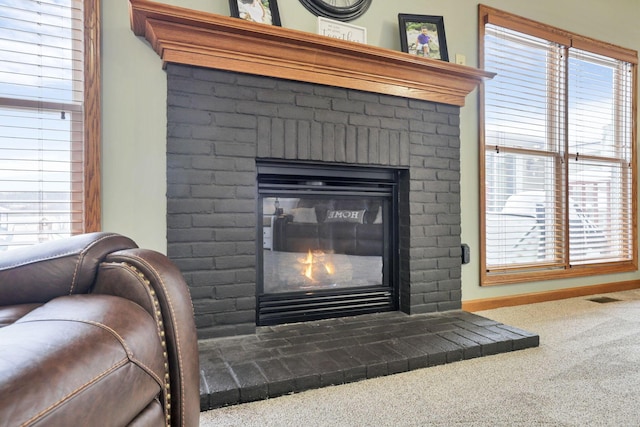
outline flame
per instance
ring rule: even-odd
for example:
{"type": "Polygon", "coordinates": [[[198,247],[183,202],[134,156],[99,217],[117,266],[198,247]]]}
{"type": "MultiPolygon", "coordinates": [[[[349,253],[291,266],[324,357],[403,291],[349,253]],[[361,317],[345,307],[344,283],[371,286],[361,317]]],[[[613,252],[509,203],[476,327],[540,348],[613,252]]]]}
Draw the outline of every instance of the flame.
{"type": "Polygon", "coordinates": [[[313,281],[313,255],[311,251],[312,250],[309,250],[307,255],[303,258],[299,258],[297,261],[303,265],[302,274],[304,276],[309,279],[313,281]]]}
{"type": "Polygon", "coordinates": [[[303,275],[309,279],[311,280],[315,280],[313,278],[313,264],[309,263],[304,269],[303,271],[303,275]]]}
{"type": "Polygon", "coordinates": [[[319,274],[323,270],[328,275],[333,275],[335,272],[335,266],[330,262],[325,261],[325,253],[321,251],[313,251],[309,250],[306,256],[297,260],[302,266],[301,274],[313,282],[317,282],[317,279],[313,276],[319,274]],[[316,271],[317,268],[321,271],[316,271]]]}
{"type": "Polygon", "coordinates": [[[306,258],[301,259],[298,261],[304,264],[312,264],[313,262],[313,255],[311,251],[312,250],[309,250],[307,255],[306,258]]]}
{"type": "Polygon", "coordinates": [[[328,273],[326,274],[333,275],[335,272],[335,268],[333,264],[331,263],[325,263],[324,265],[325,271],[328,273]]]}

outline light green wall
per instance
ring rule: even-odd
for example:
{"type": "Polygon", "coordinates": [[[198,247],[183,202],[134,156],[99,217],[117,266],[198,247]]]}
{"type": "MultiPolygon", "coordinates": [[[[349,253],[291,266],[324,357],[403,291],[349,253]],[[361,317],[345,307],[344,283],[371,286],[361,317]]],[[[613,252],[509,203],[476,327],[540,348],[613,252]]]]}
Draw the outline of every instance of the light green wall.
{"type": "MultiPolygon", "coordinates": [[[[146,42],[133,34],[129,25],[128,1],[124,0],[102,0],[103,151],[102,156],[103,208],[103,230],[123,233],[132,237],[141,246],[166,252],[166,77],[159,58],[146,42]]],[[[479,288],[478,179],[477,95],[475,90],[467,99],[461,111],[462,219],[462,240],[471,246],[472,262],[463,267],[463,300],[470,300],[611,282],[639,279],[640,273],[599,276],[570,280],[479,288]]],[[[538,0],[534,1],[486,0],[485,4],[568,30],[640,51],[640,28],[637,24],[640,8],[639,0],[538,0]]],[[[470,0],[435,0],[427,1],[405,0],[374,0],[368,12],[352,24],[367,27],[369,44],[400,50],[397,13],[406,13],[443,16],[450,59],[458,53],[466,56],[467,65],[477,66],[477,2],[470,0]]],[[[282,26],[315,33],[316,20],[297,0],[278,0],[282,26]]],[[[227,0],[163,0],[164,3],[226,15],[230,13],[227,0]]]]}

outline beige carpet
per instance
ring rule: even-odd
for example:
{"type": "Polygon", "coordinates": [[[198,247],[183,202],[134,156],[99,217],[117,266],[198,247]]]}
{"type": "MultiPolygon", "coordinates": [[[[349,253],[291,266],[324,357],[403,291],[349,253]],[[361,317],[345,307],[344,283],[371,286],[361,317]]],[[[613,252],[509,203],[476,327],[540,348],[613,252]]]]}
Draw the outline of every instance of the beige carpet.
{"type": "Polygon", "coordinates": [[[373,379],[213,410],[201,413],[201,426],[436,426],[640,426],[640,290],[606,294],[621,301],[598,304],[589,300],[595,296],[484,311],[478,314],[540,335],[540,347],[470,360],[373,379]]]}

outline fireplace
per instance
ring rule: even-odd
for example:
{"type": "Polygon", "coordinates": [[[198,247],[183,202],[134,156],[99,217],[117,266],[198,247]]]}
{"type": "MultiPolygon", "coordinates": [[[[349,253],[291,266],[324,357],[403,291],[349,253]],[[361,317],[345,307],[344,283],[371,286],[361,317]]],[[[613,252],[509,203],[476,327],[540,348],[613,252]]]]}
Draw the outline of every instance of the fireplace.
{"type": "MultiPolygon", "coordinates": [[[[270,162],[344,169],[343,177],[362,170],[394,171],[396,187],[392,196],[361,197],[363,205],[383,204],[382,223],[393,219],[395,225],[383,231],[382,267],[371,268],[372,277],[348,279],[343,271],[340,280],[324,279],[310,291],[318,296],[339,297],[342,291],[355,295],[375,287],[380,304],[413,315],[461,308],[460,173],[460,109],[466,97],[490,73],[442,61],[430,60],[373,46],[334,39],[274,26],[253,25],[242,20],[141,0],[130,0],[132,29],[137,35],[144,36],[162,59],[167,72],[167,253],[181,270],[190,287],[199,339],[255,333],[258,323],[267,321],[259,312],[273,294],[280,298],[292,291],[274,292],[271,284],[265,289],[263,260],[274,252],[293,253],[264,246],[292,245],[293,239],[274,239],[273,232],[284,223],[285,204],[308,204],[315,209],[322,200],[343,218],[364,209],[336,206],[350,199],[346,194],[302,196],[295,194],[264,193],[257,179],[264,165],[270,162]],[[251,42],[260,38],[262,48],[257,52],[251,42]],[[348,284],[338,289],[338,282],[348,284]]],[[[298,253],[312,256],[310,264],[348,254],[346,248],[365,241],[359,238],[345,243],[332,238],[298,253]],[[314,254],[324,243],[330,249],[315,260],[314,254]]],[[[311,192],[337,186],[323,174],[319,177],[305,177],[299,190],[311,192]]],[[[345,184],[362,193],[368,188],[357,181],[345,184]]]]}
{"type": "Polygon", "coordinates": [[[258,249],[257,312],[257,325],[268,325],[393,310],[397,309],[398,200],[397,193],[399,170],[391,169],[295,163],[259,162],[257,167],[258,187],[258,235],[264,236],[258,249]]]}
{"type": "Polygon", "coordinates": [[[167,210],[168,255],[179,266],[190,286],[199,333],[202,338],[253,333],[259,325],[387,310],[399,310],[411,315],[461,308],[461,267],[458,108],[427,101],[409,100],[391,96],[196,67],[170,64],[168,68],[167,210]],[[327,258],[352,260],[382,243],[384,250],[363,255],[378,263],[368,273],[375,277],[356,278],[362,286],[347,281],[343,287],[328,278],[314,289],[312,282],[298,282],[303,289],[287,290],[281,277],[274,285],[269,269],[286,260],[297,266],[288,274],[298,276],[299,259],[322,250],[327,258]],[[317,224],[296,229],[291,210],[300,209],[315,213],[317,224]],[[361,238],[351,238],[355,226],[344,217],[366,210],[361,238]],[[375,233],[378,211],[387,227],[382,240],[375,233]],[[297,310],[307,302],[315,304],[314,310],[297,310]],[[356,301],[359,308],[340,310],[340,305],[351,307],[356,301]],[[326,223],[327,211],[338,217],[326,223]],[[325,302],[329,305],[324,314],[320,308],[325,302]],[[284,256],[275,261],[275,253],[284,256]]]}

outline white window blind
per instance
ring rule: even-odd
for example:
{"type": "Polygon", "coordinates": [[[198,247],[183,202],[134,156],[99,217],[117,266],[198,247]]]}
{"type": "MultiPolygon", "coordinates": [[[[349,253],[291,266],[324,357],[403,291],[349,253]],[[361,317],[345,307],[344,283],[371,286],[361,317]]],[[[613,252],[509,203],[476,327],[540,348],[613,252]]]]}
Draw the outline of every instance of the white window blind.
{"type": "Polygon", "coordinates": [[[564,95],[561,82],[565,67],[562,58],[563,49],[553,42],[495,26],[490,25],[485,28],[485,70],[500,70],[494,79],[485,84],[485,149],[486,229],[486,254],[487,268],[492,269],[514,265],[556,267],[561,266],[564,255],[562,224],[562,193],[555,176],[562,163],[562,142],[564,138],[564,95]]]}
{"type": "Polygon", "coordinates": [[[633,205],[633,63],[573,47],[570,35],[545,30],[539,25],[531,26],[531,32],[510,28],[509,20],[489,16],[484,23],[482,45],[485,70],[497,73],[494,79],[485,83],[483,90],[483,138],[484,158],[481,164],[484,177],[483,190],[484,281],[488,283],[511,282],[533,280],[537,271],[545,278],[561,277],[562,272],[581,266],[613,265],[634,260],[633,205]]]}
{"type": "Polygon", "coordinates": [[[0,250],[67,236],[84,231],[84,187],[83,183],[84,141],[83,109],[84,97],[84,46],[83,4],[82,0],[10,0],[0,3],[0,115],[0,250]]]}
{"type": "Polygon", "coordinates": [[[632,232],[631,156],[632,138],[632,84],[630,64],[573,48],[569,52],[568,166],[568,194],[570,207],[569,226],[570,264],[626,259],[630,259],[634,236],[632,232]]]}

